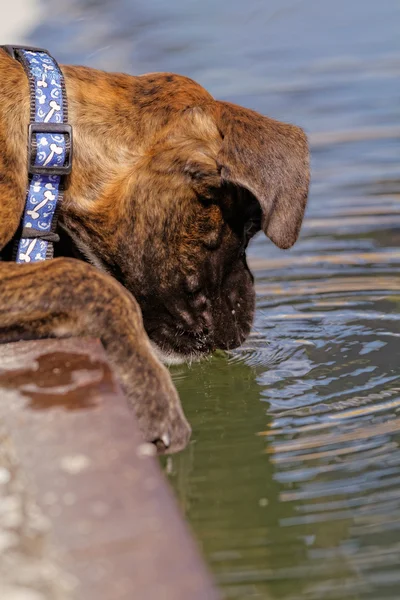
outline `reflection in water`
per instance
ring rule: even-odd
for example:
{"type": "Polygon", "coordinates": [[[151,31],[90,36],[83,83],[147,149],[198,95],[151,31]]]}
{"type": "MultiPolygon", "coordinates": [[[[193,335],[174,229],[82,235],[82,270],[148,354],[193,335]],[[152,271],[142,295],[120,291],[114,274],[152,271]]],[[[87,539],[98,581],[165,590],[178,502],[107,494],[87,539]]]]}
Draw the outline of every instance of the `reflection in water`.
{"type": "Polygon", "coordinates": [[[304,600],[397,600],[400,596],[400,386],[399,375],[400,335],[400,203],[399,133],[400,5],[397,0],[339,0],[332,2],[281,0],[206,0],[202,2],[123,0],[76,0],[55,5],[32,34],[32,43],[49,47],[60,60],[131,72],[169,70],[189,75],[210,89],[215,96],[245,105],[276,118],[299,123],[309,132],[313,157],[313,180],[307,216],[301,239],[292,251],[280,252],[260,235],[249,252],[256,278],[258,306],[254,331],[245,346],[228,356],[216,356],[201,364],[172,370],[194,432],[194,441],[183,454],[166,459],[165,465],[181,503],[228,598],[304,600]]]}
{"type": "Polygon", "coordinates": [[[255,331],[242,350],[236,351],[230,359],[215,358],[210,363],[175,371],[178,389],[187,402],[186,406],[195,431],[195,440],[190,450],[174,459],[169,470],[184,507],[229,598],[322,598],[397,598],[400,590],[397,571],[400,560],[397,525],[400,521],[400,420],[397,415],[400,404],[400,386],[398,363],[400,319],[396,305],[400,299],[380,292],[317,291],[317,301],[303,286],[295,298],[260,297],[255,331]]]}

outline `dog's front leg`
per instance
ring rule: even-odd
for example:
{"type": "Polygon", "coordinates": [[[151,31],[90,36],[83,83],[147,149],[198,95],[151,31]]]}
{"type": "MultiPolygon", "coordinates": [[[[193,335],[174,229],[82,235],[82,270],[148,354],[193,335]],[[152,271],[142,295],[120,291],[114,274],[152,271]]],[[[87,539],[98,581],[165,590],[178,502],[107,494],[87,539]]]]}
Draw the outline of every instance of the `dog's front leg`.
{"type": "Polygon", "coordinates": [[[60,258],[47,262],[23,265],[7,263],[0,264],[0,342],[50,337],[92,336],[100,338],[134,409],[146,441],[160,441],[157,447],[168,446],[171,452],[185,447],[190,435],[190,428],[184,416],[179,399],[168,372],[154,355],[144,329],[140,310],[134,298],[113,278],[82,262],[71,259],[60,258]]]}

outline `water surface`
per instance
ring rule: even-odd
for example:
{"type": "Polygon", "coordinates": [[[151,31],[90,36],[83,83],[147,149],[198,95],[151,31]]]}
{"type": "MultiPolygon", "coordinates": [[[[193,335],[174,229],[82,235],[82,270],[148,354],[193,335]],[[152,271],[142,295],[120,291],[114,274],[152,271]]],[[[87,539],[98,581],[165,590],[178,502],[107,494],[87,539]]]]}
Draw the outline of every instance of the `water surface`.
{"type": "Polygon", "coordinates": [[[216,577],[228,599],[340,600],[397,600],[400,596],[400,313],[400,101],[400,5],[397,0],[296,1],[282,0],[233,0],[107,1],[75,0],[68,3],[42,3],[44,19],[30,35],[33,43],[49,47],[59,60],[136,73],[166,69],[194,77],[219,98],[237,102],[271,116],[302,125],[311,137],[313,177],[309,207],[300,241],[291,251],[278,251],[265,237],[257,237],[250,249],[250,262],[255,273],[258,302],[254,331],[245,346],[228,356],[220,354],[202,364],[173,368],[173,376],[194,429],[193,441],[185,452],[166,461],[165,468],[216,577]]]}

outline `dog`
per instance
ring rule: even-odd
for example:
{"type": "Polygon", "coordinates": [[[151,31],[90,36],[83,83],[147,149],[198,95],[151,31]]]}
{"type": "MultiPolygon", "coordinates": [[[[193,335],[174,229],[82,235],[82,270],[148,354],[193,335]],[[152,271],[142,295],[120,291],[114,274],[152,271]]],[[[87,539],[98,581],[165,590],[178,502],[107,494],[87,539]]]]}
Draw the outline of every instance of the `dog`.
{"type": "Polygon", "coordinates": [[[306,135],[300,128],[270,119],[248,109],[214,99],[203,87],[187,77],[162,72],[135,76],[102,72],[87,67],[62,66],[69,105],[69,119],[74,131],[74,167],[68,177],[58,223],[61,238],[52,261],[22,265],[6,260],[24,210],[28,177],[27,164],[27,126],[29,122],[29,82],[21,65],[0,49],[0,253],[0,342],[49,337],[91,336],[100,338],[138,419],[145,440],[155,442],[160,452],[181,450],[187,443],[191,432],[167,369],[161,364],[197,359],[217,349],[232,349],[240,345],[251,330],[255,301],[253,278],[245,260],[248,241],[260,230],[280,248],[290,248],[298,237],[307,201],[309,182],[309,153],[306,135]]]}

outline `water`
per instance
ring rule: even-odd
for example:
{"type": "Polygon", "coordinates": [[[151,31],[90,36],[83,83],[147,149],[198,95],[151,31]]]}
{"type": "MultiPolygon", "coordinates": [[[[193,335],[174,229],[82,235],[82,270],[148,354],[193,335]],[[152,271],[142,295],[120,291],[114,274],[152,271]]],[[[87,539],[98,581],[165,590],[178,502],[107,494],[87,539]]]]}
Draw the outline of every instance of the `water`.
{"type": "Polygon", "coordinates": [[[239,103],[276,118],[298,123],[310,134],[313,158],[310,203],[300,241],[291,251],[281,252],[261,236],[250,246],[250,262],[256,276],[258,307],[253,333],[244,347],[227,356],[220,354],[198,365],[173,368],[173,376],[194,429],[193,442],[182,455],[171,457],[163,464],[226,599],[314,600],[397,600],[400,596],[400,311],[400,164],[400,35],[400,5],[397,0],[301,0],[219,0],[187,1],[77,0],[62,4],[42,3],[42,22],[30,31],[31,42],[49,47],[60,60],[131,72],[171,70],[196,78],[217,97],[239,103]]]}

